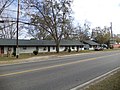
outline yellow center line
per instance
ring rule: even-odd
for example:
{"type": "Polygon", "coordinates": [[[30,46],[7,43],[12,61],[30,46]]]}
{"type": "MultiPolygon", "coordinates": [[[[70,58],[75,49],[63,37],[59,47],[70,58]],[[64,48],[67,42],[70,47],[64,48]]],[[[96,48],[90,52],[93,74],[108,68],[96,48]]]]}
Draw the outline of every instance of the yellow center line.
{"type": "Polygon", "coordinates": [[[63,66],[75,64],[82,62],[94,60],[97,58],[89,58],[91,59],[87,59],[73,62],[62,64],[51,66],[39,68],[27,70],[15,72],[6,74],[0,74],[0,77],[8,76],[20,74],[31,72],[41,70],[49,69],[63,66]]]}
{"type": "Polygon", "coordinates": [[[117,55],[119,54],[112,54],[114,55],[100,56],[102,57],[92,58],[86,59],[78,61],[76,61],[68,63],[61,64],[52,66],[45,67],[33,69],[21,71],[15,72],[4,74],[0,74],[0,77],[10,76],[13,75],[21,74],[31,72],[43,70],[54,68],[63,66],[75,64],[83,62],[90,61],[98,59],[112,56],[117,55]]]}

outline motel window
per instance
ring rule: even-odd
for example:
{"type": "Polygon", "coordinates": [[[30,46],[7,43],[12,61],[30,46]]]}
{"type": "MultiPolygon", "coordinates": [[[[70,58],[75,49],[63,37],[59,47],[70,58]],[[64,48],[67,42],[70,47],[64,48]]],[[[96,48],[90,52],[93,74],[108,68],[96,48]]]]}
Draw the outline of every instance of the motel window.
{"type": "Polygon", "coordinates": [[[11,51],[13,49],[10,47],[9,46],[8,51],[11,51]]]}
{"type": "Polygon", "coordinates": [[[83,48],[83,46],[80,46],[80,48],[83,48]]]}
{"type": "Polygon", "coordinates": [[[74,45],[73,47],[72,45],[72,49],[75,49],[74,45]]]}
{"type": "Polygon", "coordinates": [[[63,49],[65,47],[61,46],[60,48],[63,49]]]}
{"type": "Polygon", "coordinates": [[[27,48],[28,47],[23,47],[23,50],[26,50],[27,48]]]}
{"type": "Polygon", "coordinates": [[[43,50],[46,51],[46,47],[44,47],[43,50]]]}
{"type": "Polygon", "coordinates": [[[39,47],[36,47],[36,50],[39,51],[39,47]]]}
{"type": "Polygon", "coordinates": [[[90,47],[91,48],[92,48],[91,44],[90,47]]]}
{"type": "Polygon", "coordinates": [[[53,50],[55,50],[55,47],[53,47],[53,50]]]}

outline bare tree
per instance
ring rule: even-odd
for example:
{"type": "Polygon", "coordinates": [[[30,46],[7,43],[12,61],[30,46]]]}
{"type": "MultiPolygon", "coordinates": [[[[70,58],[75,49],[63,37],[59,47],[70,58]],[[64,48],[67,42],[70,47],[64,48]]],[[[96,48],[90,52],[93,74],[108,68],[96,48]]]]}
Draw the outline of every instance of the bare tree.
{"type": "Polygon", "coordinates": [[[103,29],[100,27],[95,27],[97,28],[93,29],[92,34],[92,38],[98,42],[98,43],[103,44],[107,44],[109,42],[110,38],[110,27],[104,27],[103,29]]]}
{"type": "Polygon", "coordinates": [[[43,28],[30,25],[28,26],[26,26],[25,29],[29,31],[26,33],[30,36],[31,36],[36,39],[41,40],[42,39],[43,40],[48,39],[49,33],[44,29],[43,28]]]}
{"type": "Polygon", "coordinates": [[[71,16],[67,22],[67,26],[65,28],[63,36],[63,39],[73,39],[73,36],[72,38],[75,28],[73,22],[74,20],[71,16]]]}
{"type": "Polygon", "coordinates": [[[13,3],[14,0],[0,0],[0,17],[2,13],[2,12],[13,3]]]}
{"type": "Polygon", "coordinates": [[[71,7],[70,9],[72,1],[73,0],[24,0],[24,4],[28,10],[29,7],[29,13],[28,13],[31,18],[31,22],[35,27],[41,31],[41,30],[45,30],[46,31],[51,35],[54,40],[56,44],[56,50],[58,54],[59,50],[59,45],[65,30],[66,26],[67,26],[67,22],[69,19],[69,17],[71,13],[71,7]]]}
{"type": "Polygon", "coordinates": [[[74,32],[72,34],[72,38],[80,41],[88,40],[89,39],[89,35],[90,25],[89,23],[85,21],[84,25],[83,26],[78,23],[78,24],[74,30],[74,32]]]}
{"type": "Polygon", "coordinates": [[[6,18],[2,18],[4,22],[5,23],[1,23],[0,26],[1,24],[0,34],[0,38],[7,38],[12,39],[16,37],[15,34],[16,36],[16,22],[11,22],[9,21],[13,21],[11,17],[10,19],[10,15],[7,19],[7,16],[6,18]]]}
{"type": "Polygon", "coordinates": [[[8,13],[7,7],[8,9],[10,5],[12,5],[15,0],[0,0],[0,38],[12,38],[10,39],[15,38],[16,28],[16,22],[10,22],[14,20],[12,18],[14,17],[11,17],[10,13],[8,13]]]}

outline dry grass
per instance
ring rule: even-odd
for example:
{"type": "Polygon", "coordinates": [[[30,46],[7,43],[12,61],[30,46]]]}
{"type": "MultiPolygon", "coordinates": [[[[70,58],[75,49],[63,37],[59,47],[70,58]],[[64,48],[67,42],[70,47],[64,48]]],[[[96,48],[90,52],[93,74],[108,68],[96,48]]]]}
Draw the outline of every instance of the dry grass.
{"type": "Polygon", "coordinates": [[[92,85],[88,88],[84,90],[120,90],[120,71],[111,76],[102,81],[99,82],[94,85],[92,85]]]}
{"type": "MultiPolygon", "coordinates": [[[[75,52],[77,51],[67,52],[59,52],[61,53],[51,52],[40,53],[37,55],[27,53],[29,54],[21,54],[19,55],[19,59],[17,60],[21,59],[24,59],[38,56],[42,56],[55,55],[62,55],[60,56],[65,55],[75,54],[82,53],[86,53],[91,52],[93,51],[83,50],[85,51],[75,52]]],[[[1,57],[0,55],[0,61],[5,61],[16,60],[18,59],[17,58],[13,56],[9,57],[6,56],[8,55],[5,55],[1,57]]]]}
{"type": "MultiPolygon", "coordinates": [[[[39,53],[38,55],[30,54],[20,54],[18,61],[20,59],[24,59],[33,57],[38,56],[42,56],[55,55],[64,55],[77,54],[84,53],[97,52],[93,50],[82,50],[78,52],[74,51],[70,52],[59,52],[61,53],[51,52],[39,53]]],[[[11,57],[7,57],[7,55],[4,55],[2,58],[0,55],[0,61],[4,61],[17,60],[16,57],[12,56],[11,57]]],[[[115,49],[114,49],[110,50],[112,49],[108,49],[103,51],[108,51],[117,50],[115,49]]]]}

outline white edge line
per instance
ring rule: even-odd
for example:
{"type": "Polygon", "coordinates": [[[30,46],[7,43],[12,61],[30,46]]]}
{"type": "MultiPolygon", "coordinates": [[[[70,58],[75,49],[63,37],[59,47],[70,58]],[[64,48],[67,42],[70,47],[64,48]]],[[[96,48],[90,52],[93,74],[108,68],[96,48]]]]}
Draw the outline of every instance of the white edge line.
{"type": "Polygon", "coordinates": [[[106,73],[91,80],[87,82],[77,86],[69,90],[80,90],[85,87],[91,85],[92,85],[92,83],[96,82],[96,81],[105,77],[112,74],[113,73],[114,73],[120,69],[120,67],[114,69],[113,70],[106,73]]]}

